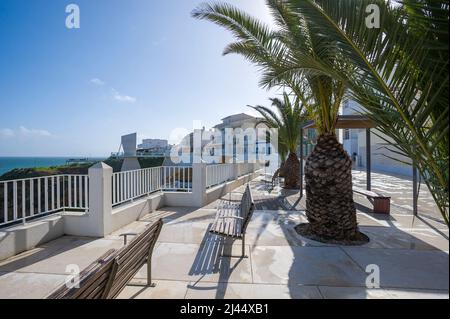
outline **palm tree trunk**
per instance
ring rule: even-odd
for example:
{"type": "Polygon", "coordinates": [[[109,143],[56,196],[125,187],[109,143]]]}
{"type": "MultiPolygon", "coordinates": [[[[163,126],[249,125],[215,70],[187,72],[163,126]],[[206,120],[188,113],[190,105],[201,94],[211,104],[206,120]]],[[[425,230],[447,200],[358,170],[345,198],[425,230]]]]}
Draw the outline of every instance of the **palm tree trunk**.
{"type": "Polygon", "coordinates": [[[306,195],[306,214],[309,222],[308,227],[308,233],[314,237],[327,241],[329,240],[342,241],[361,241],[362,237],[358,230],[355,205],[353,200],[352,181],[352,161],[334,134],[324,134],[319,137],[317,145],[307,160],[305,167],[306,195]]]}
{"type": "Polygon", "coordinates": [[[285,163],[283,171],[284,175],[284,187],[287,189],[297,189],[299,188],[299,184],[300,176],[299,177],[300,169],[300,162],[297,155],[295,153],[291,152],[288,157],[288,158],[285,163]]]}

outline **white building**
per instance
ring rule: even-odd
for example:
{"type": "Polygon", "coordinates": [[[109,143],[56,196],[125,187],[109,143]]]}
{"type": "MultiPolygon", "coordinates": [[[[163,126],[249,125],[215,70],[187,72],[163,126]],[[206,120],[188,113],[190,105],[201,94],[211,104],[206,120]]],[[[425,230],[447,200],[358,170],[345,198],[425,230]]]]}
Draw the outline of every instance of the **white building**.
{"type": "MultiPolygon", "coordinates": [[[[223,154],[225,154],[225,135],[227,129],[234,129],[235,135],[233,142],[233,151],[232,158],[224,156],[223,161],[226,162],[230,162],[233,158],[237,158],[240,154],[242,158],[241,160],[247,161],[252,157],[257,157],[257,154],[271,155],[273,147],[268,143],[266,133],[262,130],[256,130],[256,136],[252,136],[246,134],[246,130],[250,129],[248,132],[256,128],[257,123],[262,119],[243,113],[232,115],[221,120],[222,122],[214,127],[214,130],[221,132],[224,140],[217,142],[222,146],[223,154]],[[256,145],[253,149],[248,145],[256,145]],[[253,137],[256,141],[252,141],[253,137]]],[[[265,128],[265,125],[259,124],[258,128],[265,128]]]]}
{"type": "Polygon", "coordinates": [[[168,146],[168,142],[167,140],[159,139],[144,139],[142,142],[142,144],[139,144],[138,147],[139,149],[143,149],[162,148],[167,148],[168,146]]]}
{"type": "Polygon", "coordinates": [[[141,144],[138,145],[138,148],[137,153],[142,156],[163,156],[167,155],[170,150],[170,147],[167,140],[161,139],[144,139],[141,144]]]}
{"type": "MultiPolygon", "coordinates": [[[[252,159],[259,160],[263,154],[275,168],[278,164],[278,154],[273,151],[277,149],[272,146],[265,131],[261,129],[266,127],[263,125],[258,125],[259,130],[254,130],[260,118],[255,117],[244,113],[240,113],[223,118],[221,123],[208,130],[204,128],[201,131],[202,139],[201,144],[202,154],[207,154],[212,159],[211,163],[231,163],[235,161],[246,162],[251,162],[252,159]],[[232,145],[228,145],[228,155],[226,145],[227,137],[226,135],[231,129],[233,133],[232,145]],[[255,134],[251,134],[252,130],[255,134]]],[[[184,154],[179,156],[182,161],[192,163],[193,157],[194,134],[192,133],[184,138],[182,143],[173,148],[174,153],[184,154]]],[[[166,159],[167,163],[170,159],[166,159]]],[[[171,159],[170,162],[175,162],[171,159]]]]}
{"type": "MultiPolygon", "coordinates": [[[[390,139],[380,132],[375,129],[372,130],[371,138],[372,170],[376,172],[376,171],[407,176],[412,176],[412,166],[396,160],[397,159],[407,163],[411,163],[410,159],[389,151],[389,148],[394,148],[391,142],[391,145],[377,135],[383,136],[389,141],[390,139]]],[[[366,169],[366,129],[346,129],[340,135],[345,149],[355,162],[355,168],[366,169]]],[[[357,102],[350,100],[348,100],[343,103],[342,110],[342,115],[357,115],[365,112],[357,102]]]]}

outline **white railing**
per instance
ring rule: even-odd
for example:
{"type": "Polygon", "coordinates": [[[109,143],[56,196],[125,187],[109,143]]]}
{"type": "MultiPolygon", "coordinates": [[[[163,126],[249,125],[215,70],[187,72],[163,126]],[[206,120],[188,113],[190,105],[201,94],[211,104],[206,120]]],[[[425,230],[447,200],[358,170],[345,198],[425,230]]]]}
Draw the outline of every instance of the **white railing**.
{"type": "Polygon", "coordinates": [[[179,191],[190,192],[192,189],[192,171],[191,167],[156,167],[151,168],[114,173],[112,179],[112,205],[114,206],[122,204],[159,191],[179,191]]]}
{"type": "Polygon", "coordinates": [[[210,165],[206,167],[206,188],[209,188],[225,183],[234,179],[234,164],[221,164],[217,165],[210,165]]]}
{"type": "MultiPolygon", "coordinates": [[[[56,175],[43,177],[6,181],[0,181],[0,227],[20,222],[25,222],[30,219],[68,209],[83,210],[89,210],[89,175],[56,175]]],[[[164,166],[137,170],[114,173],[112,177],[111,197],[112,206],[116,206],[159,191],[170,192],[192,192],[193,167],[171,166],[164,166]]],[[[238,164],[223,164],[206,166],[206,189],[231,181],[235,178],[235,165],[237,165],[237,173],[238,177],[252,173],[257,169],[258,165],[246,163],[238,164]]]]}
{"type": "Polygon", "coordinates": [[[57,175],[51,176],[5,181],[0,181],[0,226],[16,223],[21,221],[24,223],[29,219],[53,213],[67,209],[74,209],[87,210],[89,205],[88,202],[88,175],[57,175]]]}
{"type": "Polygon", "coordinates": [[[159,167],[151,168],[129,171],[114,173],[112,179],[112,205],[118,205],[123,203],[152,193],[161,190],[162,182],[162,174],[160,166],[159,167]]]}
{"type": "Polygon", "coordinates": [[[163,176],[163,182],[162,191],[192,192],[192,178],[193,174],[192,171],[192,167],[184,166],[165,166],[161,167],[163,176]]]}

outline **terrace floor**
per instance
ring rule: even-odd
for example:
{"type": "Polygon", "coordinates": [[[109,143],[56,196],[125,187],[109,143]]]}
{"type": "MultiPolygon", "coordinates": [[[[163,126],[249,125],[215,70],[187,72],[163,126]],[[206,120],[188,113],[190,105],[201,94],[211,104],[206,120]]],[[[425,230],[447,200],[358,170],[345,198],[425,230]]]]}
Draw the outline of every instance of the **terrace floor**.
{"type": "MultiPolygon", "coordinates": [[[[238,255],[241,247],[241,242],[225,241],[208,233],[208,228],[215,215],[216,202],[200,209],[166,207],[135,222],[103,239],[94,239],[65,236],[0,263],[0,298],[43,298],[65,281],[67,265],[74,264],[83,269],[109,249],[122,247],[120,233],[143,230],[152,220],[162,217],[165,223],[154,252],[152,262],[152,270],[156,288],[148,288],[130,285],[122,293],[120,298],[187,298],[191,299],[218,298],[449,298],[449,234],[447,226],[443,224],[424,193],[420,199],[420,212],[425,211],[419,218],[413,218],[408,202],[408,180],[375,173],[374,179],[374,190],[393,194],[392,213],[390,217],[370,214],[368,201],[360,196],[355,196],[358,205],[358,218],[361,230],[370,237],[371,242],[361,247],[348,247],[324,244],[305,239],[295,233],[294,228],[298,223],[306,221],[304,210],[305,204],[296,193],[284,191],[278,188],[271,190],[259,179],[251,183],[257,209],[247,231],[246,251],[249,258],[221,258],[220,254],[233,252],[238,255]],[[366,268],[370,265],[377,265],[380,271],[381,289],[366,289],[366,268]]],[[[238,200],[245,188],[241,187],[225,199],[238,200]]],[[[145,266],[132,282],[145,282],[145,266]]],[[[355,184],[362,183],[364,175],[355,171],[355,184]]]]}

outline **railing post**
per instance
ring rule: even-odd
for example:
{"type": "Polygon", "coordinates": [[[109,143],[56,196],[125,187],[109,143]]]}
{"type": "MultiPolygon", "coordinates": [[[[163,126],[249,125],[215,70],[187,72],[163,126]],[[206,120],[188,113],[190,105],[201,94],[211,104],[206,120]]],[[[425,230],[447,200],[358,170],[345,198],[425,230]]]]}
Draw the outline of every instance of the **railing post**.
{"type": "Polygon", "coordinates": [[[105,163],[101,162],[88,169],[89,181],[89,218],[91,221],[94,233],[99,237],[103,237],[111,232],[112,228],[111,222],[112,214],[112,181],[113,169],[105,163]]]}
{"type": "Polygon", "coordinates": [[[241,164],[237,163],[235,163],[234,162],[233,167],[234,180],[237,180],[239,177],[239,165],[241,164]]]}
{"type": "Polygon", "coordinates": [[[198,207],[202,207],[206,204],[207,200],[206,191],[206,163],[203,162],[199,163],[195,163],[192,165],[193,171],[192,181],[193,181],[192,189],[192,193],[194,198],[195,204],[198,207]]]}

